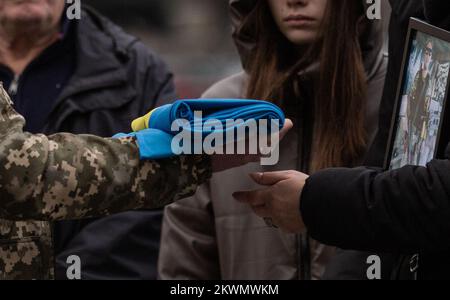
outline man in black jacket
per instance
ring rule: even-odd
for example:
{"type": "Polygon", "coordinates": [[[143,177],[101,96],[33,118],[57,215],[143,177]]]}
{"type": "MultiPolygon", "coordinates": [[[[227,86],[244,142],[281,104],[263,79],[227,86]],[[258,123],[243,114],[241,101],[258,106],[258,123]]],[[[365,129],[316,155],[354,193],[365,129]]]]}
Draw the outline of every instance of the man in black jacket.
{"type": "Polygon", "coordinates": [[[268,187],[262,190],[251,192],[241,192],[234,194],[237,199],[250,205],[258,216],[265,218],[271,218],[273,223],[285,231],[299,233],[306,229],[313,238],[325,244],[347,249],[387,253],[420,254],[418,279],[450,279],[448,271],[450,267],[450,206],[450,160],[434,160],[426,168],[410,166],[397,170],[388,172],[365,168],[351,169],[332,169],[321,171],[311,176],[292,171],[258,174],[251,175],[256,182],[268,187]]]}
{"type": "MultiPolygon", "coordinates": [[[[16,110],[26,117],[27,122],[25,130],[34,133],[52,134],[58,132],[69,132],[77,134],[93,134],[104,137],[109,137],[119,132],[129,132],[131,121],[136,117],[144,114],[151,109],[175,98],[175,91],[171,74],[164,63],[140,42],[106,19],[89,9],[83,9],[80,20],[69,20],[64,12],[64,1],[57,0],[19,1],[0,0],[0,78],[13,98],[16,110]],[[48,99],[43,102],[39,99],[48,99]]],[[[81,259],[82,279],[156,279],[156,263],[159,246],[162,211],[141,211],[125,213],[100,220],[77,222],[63,222],[55,224],[53,237],[55,242],[56,278],[66,279],[67,257],[77,254],[81,259]]]]}

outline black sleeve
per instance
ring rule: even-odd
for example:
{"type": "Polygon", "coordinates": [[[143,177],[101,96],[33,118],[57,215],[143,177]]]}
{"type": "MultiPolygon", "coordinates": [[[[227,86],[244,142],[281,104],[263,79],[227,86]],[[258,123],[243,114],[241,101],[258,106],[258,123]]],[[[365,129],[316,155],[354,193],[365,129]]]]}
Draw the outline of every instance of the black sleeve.
{"type": "Polygon", "coordinates": [[[362,168],[356,169],[334,169],[322,171],[310,177],[304,189],[301,201],[301,211],[306,225],[312,237],[322,243],[348,249],[367,251],[414,253],[425,251],[430,252],[442,251],[450,248],[450,178],[450,161],[444,160],[437,160],[430,163],[427,168],[410,166],[394,171],[384,173],[380,171],[362,168]]]}

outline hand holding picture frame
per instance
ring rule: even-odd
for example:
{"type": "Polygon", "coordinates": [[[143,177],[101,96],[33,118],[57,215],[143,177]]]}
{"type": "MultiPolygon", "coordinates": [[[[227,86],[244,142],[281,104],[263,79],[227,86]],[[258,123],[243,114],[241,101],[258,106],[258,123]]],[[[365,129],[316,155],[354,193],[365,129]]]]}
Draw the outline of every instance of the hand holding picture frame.
{"type": "Polygon", "coordinates": [[[389,145],[385,161],[385,169],[397,169],[407,165],[424,166],[442,153],[448,140],[442,139],[443,136],[448,136],[449,128],[449,116],[446,112],[450,79],[450,33],[416,19],[411,19],[402,67],[401,80],[398,88],[395,118],[392,123],[389,145]]]}

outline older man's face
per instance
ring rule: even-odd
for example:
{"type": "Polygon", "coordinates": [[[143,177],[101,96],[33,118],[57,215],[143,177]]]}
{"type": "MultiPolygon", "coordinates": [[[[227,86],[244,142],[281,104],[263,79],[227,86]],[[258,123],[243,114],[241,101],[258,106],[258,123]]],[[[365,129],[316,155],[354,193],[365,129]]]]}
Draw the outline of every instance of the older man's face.
{"type": "Polygon", "coordinates": [[[56,24],[60,19],[64,9],[65,4],[65,0],[0,0],[0,26],[13,27],[24,25],[37,26],[51,26],[56,24]]]}

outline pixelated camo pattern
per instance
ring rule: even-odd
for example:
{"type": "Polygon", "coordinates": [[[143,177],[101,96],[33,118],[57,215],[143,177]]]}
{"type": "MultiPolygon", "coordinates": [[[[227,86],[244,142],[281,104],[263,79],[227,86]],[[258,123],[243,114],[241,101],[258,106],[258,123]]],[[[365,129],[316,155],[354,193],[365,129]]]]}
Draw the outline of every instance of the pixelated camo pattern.
{"type": "Polygon", "coordinates": [[[182,157],[157,161],[140,162],[138,147],[133,139],[112,140],[88,135],[57,134],[47,137],[43,135],[33,135],[23,132],[25,121],[13,108],[10,99],[0,83],[0,279],[50,279],[54,278],[51,227],[52,221],[106,216],[123,211],[143,208],[148,209],[159,208],[179,199],[192,195],[200,184],[211,176],[209,160],[199,156],[182,157]]]}

